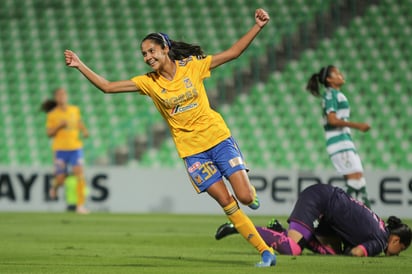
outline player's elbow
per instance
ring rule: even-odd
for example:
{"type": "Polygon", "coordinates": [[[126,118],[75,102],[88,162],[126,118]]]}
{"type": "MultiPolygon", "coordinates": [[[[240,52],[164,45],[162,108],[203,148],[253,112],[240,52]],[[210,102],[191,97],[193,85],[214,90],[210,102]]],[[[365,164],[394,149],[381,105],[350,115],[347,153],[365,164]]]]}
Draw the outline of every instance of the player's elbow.
{"type": "Polygon", "coordinates": [[[238,50],[233,50],[231,54],[230,53],[230,58],[231,60],[235,60],[240,57],[240,56],[242,53],[242,51],[238,50]]]}
{"type": "Polygon", "coordinates": [[[98,87],[100,91],[102,91],[104,93],[109,93],[113,92],[109,85],[107,84],[103,84],[105,85],[102,85],[98,87]]]}
{"type": "Polygon", "coordinates": [[[227,52],[227,57],[230,61],[233,60],[237,59],[241,55],[243,51],[240,49],[236,47],[234,47],[230,48],[227,52]]]}

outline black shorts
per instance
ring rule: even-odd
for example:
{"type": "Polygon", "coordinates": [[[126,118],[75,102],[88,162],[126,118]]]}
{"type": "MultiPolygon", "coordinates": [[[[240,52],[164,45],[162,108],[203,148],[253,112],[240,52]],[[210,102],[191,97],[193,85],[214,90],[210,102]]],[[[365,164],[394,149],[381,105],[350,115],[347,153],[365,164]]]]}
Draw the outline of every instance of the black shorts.
{"type": "Polygon", "coordinates": [[[315,231],[319,226],[323,219],[328,209],[331,198],[335,192],[336,188],[329,185],[323,184],[316,184],[311,186],[310,186],[301,192],[292,212],[289,217],[288,222],[295,222],[301,224],[314,234],[315,231]]]}

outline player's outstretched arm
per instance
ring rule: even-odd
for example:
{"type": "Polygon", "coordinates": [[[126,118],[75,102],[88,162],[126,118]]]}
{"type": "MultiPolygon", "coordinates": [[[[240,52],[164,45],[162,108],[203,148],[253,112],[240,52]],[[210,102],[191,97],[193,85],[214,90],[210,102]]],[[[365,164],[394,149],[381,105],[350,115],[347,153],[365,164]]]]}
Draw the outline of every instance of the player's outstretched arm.
{"type": "Polygon", "coordinates": [[[93,71],[83,63],[77,55],[73,51],[69,50],[64,51],[66,65],[70,67],[77,68],[89,81],[103,92],[106,93],[134,92],[139,90],[135,83],[130,80],[117,81],[111,82],[107,80],[93,71]]]}
{"type": "Polygon", "coordinates": [[[270,18],[268,14],[265,10],[261,9],[257,9],[255,12],[255,23],[253,27],[242,37],[234,44],[228,49],[220,53],[213,55],[211,63],[210,68],[211,69],[215,68],[240,56],[253,40],[264,26],[269,22],[270,18]]]}

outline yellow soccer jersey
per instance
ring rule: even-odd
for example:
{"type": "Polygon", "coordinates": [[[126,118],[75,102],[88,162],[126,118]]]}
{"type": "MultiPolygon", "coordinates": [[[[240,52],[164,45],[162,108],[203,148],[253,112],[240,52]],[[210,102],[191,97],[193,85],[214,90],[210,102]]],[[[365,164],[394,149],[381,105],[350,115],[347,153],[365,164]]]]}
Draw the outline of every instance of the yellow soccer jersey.
{"type": "Polygon", "coordinates": [[[199,58],[192,56],[180,61],[176,61],[177,70],[173,80],[168,80],[156,72],[151,72],[145,75],[137,76],[131,79],[143,94],[151,97],[155,105],[168,124],[170,129],[180,157],[182,158],[202,152],[216,145],[230,136],[230,132],[221,115],[212,109],[211,109],[202,79],[210,77],[210,66],[212,55],[205,58],[199,58]]]}
{"type": "Polygon", "coordinates": [[[59,150],[65,150],[63,151],[72,150],[76,150],[82,148],[82,143],[79,137],[79,127],[81,119],[80,111],[78,107],[69,105],[64,111],[59,108],[54,109],[47,114],[46,128],[53,128],[59,125],[63,121],[67,121],[67,127],[62,129],[57,132],[53,139],[53,143],[52,147],[54,151],[59,150]]]}

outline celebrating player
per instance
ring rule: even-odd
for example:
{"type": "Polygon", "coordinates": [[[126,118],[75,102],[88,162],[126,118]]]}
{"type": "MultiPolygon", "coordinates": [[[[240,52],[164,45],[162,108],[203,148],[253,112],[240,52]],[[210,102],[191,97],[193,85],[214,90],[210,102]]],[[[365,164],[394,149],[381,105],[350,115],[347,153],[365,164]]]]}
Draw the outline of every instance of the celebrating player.
{"type": "MultiPolygon", "coordinates": [[[[356,256],[376,256],[383,252],[387,256],[397,255],[402,251],[408,248],[411,242],[412,232],[410,228],[394,215],[389,218],[386,227],[383,220],[363,204],[356,200],[339,188],[324,184],[315,184],[302,191],[288,220],[289,224],[288,230],[284,230],[277,221],[266,227],[256,227],[260,234],[267,244],[271,246],[281,254],[290,255],[300,255],[305,247],[317,253],[333,255],[342,254],[356,256]]],[[[228,235],[237,233],[236,229],[230,222],[219,226],[216,235],[216,239],[220,239],[228,235]]]]}
{"type": "Polygon", "coordinates": [[[49,192],[51,198],[54,199],[57,197],[57,189],[63,185],[68,173],[69,166],[71,166],[73,175],[77,178],[77,201],[76,212],[80,214],[87,214],[88,210],[84,207],[85,199],[85,180],[83,168],[83,156],[82,143],[79,137],[79,131],[82,131],[83,137],[88,138],[88,131],[81,119],[80,111],[78,107],[68,104],[68,97],[66,92],[63,88],[55,89],[54,95],[54,99],[46,100],[42,105],[42,110],[47,113],[47,120],[46,124],[47,136],[54,139],[52,147],[54,152],[55,176],[49,192]]]}
{"type": "Polygon", "coordinates": [[[239,207],[237,200],[250,207],[255,209],[260,206],[254,187],[250,184],[246,171],[246,167],[241,153],[222,117],[210,107],[202,79],[209,78],[211,70],[240,56],[270,19],[268,14],[262,8],[255,11],[255,23],[250,30],[227,50],[215,55],[205,56],[201,48],[191,44],[171,40],[165,33],[151,33],[144,38],[141,43],[141,50],[144,62],[154,71],[127,80],[111,82],[94,72],[83,63],[73,51],[65,50],[66,65],[77,68],[88,80],[105,93],[134,92],[139,92],[144,95],[150,96],[158,110],[169,125],[179,155],[184,161],[190,179],[197,192],[206,192],[218,202],[230,220],[245,239],[259,251],[263,260],[256,265],[260,267],[267,267],[276,263],[276,258],[271,248],[267,246],[256,230],[252,222],[239,207]],[[230,193],[222,178],[223,176],[227,178],[232,186],[235,196],[230,193]]]}
{"type": "Polygon", "coordinates": [[[307,90],[316,97],[322,97],[323,113],[326,119],[324,127],[326,137],[327,151],[335,167],[339,174],[343,175],[346,180],[347,189],[347,193],[361,199],[366,206],[370,207],[370,203],[366,191],[366,182],[363,175],[363,167],[355,146],[352,140],[350,128],[353,128],[365,132],[371,128],[368,124],[349,121],[350,115],[350,110],[349,103],[346,97],[340,90],[345,81],[343,75],[335,66],[330,65],[321,69],[319,73],[313,74],[307,85],[307,90]],[[322,95],[319,90],[319,83],[325,86],[326,90],[322,95]]]}

